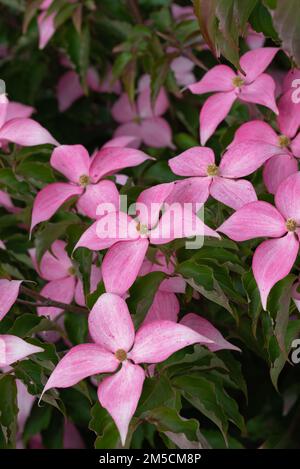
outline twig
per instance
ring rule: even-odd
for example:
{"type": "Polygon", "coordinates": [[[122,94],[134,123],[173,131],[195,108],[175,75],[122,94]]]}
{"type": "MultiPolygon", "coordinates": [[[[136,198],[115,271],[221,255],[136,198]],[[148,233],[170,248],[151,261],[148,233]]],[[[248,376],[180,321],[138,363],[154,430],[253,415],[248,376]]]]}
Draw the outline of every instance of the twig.
{"type": "Polygon", "coordinates": [[[127,0],[127,2],[128,6],[131,11],[133,17],[138,24],[143,24],[143,20],[138,4],[136,0],[127,0]]]}
{"type": "MultiPolygon", "coordinates": [[[[66,311],[68,311],[76,313],[86,313],[88,312],[88,308],[78,306],[64,303],[53,300],[52,300],[41,295],[39,293],[24,286],[20,286],[20,292],[29,297],[39,301],[39,303],[26,302],[25,304],[29,304],[28,303],[32,306],[41,306],[45,307],[48,306],[53,307],[57,307],[66,311]]],[[[23,302],[26,300],[18,300],[23,302]]]]}

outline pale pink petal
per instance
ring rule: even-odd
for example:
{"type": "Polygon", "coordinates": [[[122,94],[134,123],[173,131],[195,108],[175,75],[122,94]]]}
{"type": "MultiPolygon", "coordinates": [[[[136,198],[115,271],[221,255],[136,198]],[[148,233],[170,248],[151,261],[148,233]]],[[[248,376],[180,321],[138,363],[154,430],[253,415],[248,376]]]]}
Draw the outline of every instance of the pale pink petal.
{"type": "Polygon", "coordinates": [[[81,145],[62,145],[56,148],[55,148],[51,156],[50,163],[52,167],[62,174],[68,179],[72,182],[76,183],[80,183],[80,176],[84,175],[89,176],[90,159],[89,155],[86,149],[81,145]]]}
{"type": "Polygon", "coordinates": [[[8,211],[14,212],[16,208],[13,204],[13,203],[10,197],[7,193],[2,190],[0,190],[0,206],[2,206],[8,211]]]}
{"type": "Polygon", "coordinates": [[[160,285],[159,290],[164,292],[183,293],[185,292],[186,286],[186,282],[183,278],[178,276],[176,276],[163,280],[161,284],[160,285]]]}
{"type": "Polygon", "coordinates": [[[299,248],[299,242],[296,238],[294,233],[288,233],[285,237],[278,239],[268,240],[259,245],[254,254],[253,259],[252,267],[255,279],[259,289],[263,308],[266,309],[268,296],[271,289],[277,282],[287,276],[292,268],[297,256],[299,248]]]}
{"type": "Polygon", "coordinates": [[[240,65],[242,69],[246,75],[246,82],[250,83],[262,74],[266,69],[272,61],[274,57],[279,50],[279,48],[267,47],[260,48],[250,51],[246,52],[240,59],[240,65]]]}
{"type": "Polygon", "coordinates": [[[233,146],[236,144],[251,140],[254,141],[258,141],[268,143],[272,145],[278,145],[278,136],[271,126],[265,122],[258,120],[253,120],[245,123],[240,126],[235,133],[234,138],[229,147],[233,146]]]}
{"type": "Polygon", "coordinates": [[[268,160],[264,166],[263,175],[264,182],[267,188],[268,192],[275,194],[281,182],[285,179],[292,174],[296,173],[298,170],[298,164],[296,159],[292,155],[286,154],[281,155],[277,155],[268,160]]]}
{"type": "Polygon", "coordinates": [[[296,136],[291,142],[291,143],[290,147],[293,154],[295,156],[298,158],[300,158],[300,131],[296,136]]]}
{"type": "Polygon", "coordinates": [[[6,140],[10,142],[16,143],[23,146],[32,146],[46,144],[58,145],[58,143],[51,135],[48,131],[37,122],[31,119],[27,118],[17,118],[6,122],[0,130],[0,140],[6,140]]]}
{"type": "Polygon", "coordinates": [[[160,117],[149,117],[142,120],[141,125],[141,136],[144,143],[149,146],[154,148],[158,148],[165,147],[174,148],[172,141],[172,131],[170,126],[168,122],[164,118],[160,117]]]}
{"type": "Polygon", "coordinates": [[[207,99],[203,105],[200,112],[200,137],[201,145],[205,145],[205,144],[215,131],[218,126],[225,118],[229,112],[233,104],[236,99],[236,95],[234,91],[228,91],[230,92],[218,93],[214,94],[207,99]]]}
{"type": "Polygon", "coordinates": [[[276,103],[275,98],[275,83],[273,79],[270,75],[265,74],[261,74],[255,81],[242,87],[240,92],[238,96],[240,100],[265,106],[272,110],[275,114],[279,113],[276,103]]]}
{"type": "Polygon", "coordinates": [[[54,19],[56,14],[55,12],[50,14],[49,14],[45,11],[43,11],[43,12],[39,14],[37,21],[38,22],[39,36],[39,49],[43,49],[49,41],[54,34],[55,32],[55,28],[54,19]]]}
{"type": "Polygon", "coordinates": [[[134,120],[137,116],[137,112],[135,104],[131,104],[129,100],[127,93],[123,93],[114,104],[112,107],[111,112],[113,119],[119,123],[127,123],[134,120]]]}
{"type": "Polygon", "coordinates": [[[195,77],[192,71],[194,67],[194,63],[186,57],[181,56],[176,58],[171,62],[170,66],[173,71],[174,72],[177,83],[185,87],[194,83],[195,81],[195,77]]]}
{"type": "Polygon", "coordinates": [[[159,218],[160,212],[164,202],[170,194],[174,187],[174,183],[164,183],[156,185],[145,190],[138,196],[136,203],[136,207],[139,220],[142,224],[147,226],[149,228],[153,227],[157,222],[159,218]]]}
{"type": "Polygon", "coordinates": [[[149,243],[147,239],[141,239],[130,241],[122,241],[117,243],[110,247],[103,260],[102,267],[102,272],[104,284],[107,291],[119,294],[120,295],[124,294],[132,285],[137,277],[148,248],[149,243]]]}
{"type": "Polygon", "coordinates": [[[110,238],[106,236],[102,238],[98,236],[97,232],[98,222],[95,222],[83,233],[76,245],[74,249],[81,247],[85,247],[93,251],[97,251],[99,250],[106,249],[116,243],[116,238],[112,237],[110,238]]]}
{"type": "MultiPolygon", "coordinates": [[[[125,145],[131,148],[139,148],[142,142],[142,129],[140,124],[136,122],[127,122],[129,123],[122,124],[115,130],[114,135],[114,139],[128,138],[132,138],[132,143],[129,145],[125,145]]],[[[104,146],[101,148],[105,148],[110,145],[106,145],[108,146],[104,146]]],[[[123,144],[119,146],[123,146],[123,144]]]]}
{"type": "Polygon", "coordinates": [[[119,193],[115,184],[111,181],[107,180],[103,180],[96,184],[91,184],[87,186],[85,192],[79,199],[77,203],[77,208],[80,213],[90,218],[95,219],[97,218],[97,208],[99,214],[101,207],[105,208],[106,204],[110,204],[115,207],[115,211],[119,209],[120,201],[119,193]]]}
{"type": "Polygon", "coordinates": [[[228,218],[218,229],[218,231],[225,234],[230,238],[236,241],[243,241],[260,237],[279,237],[287,232],[284,219],[277,209],[269,203],[262,201],[258,201],[256,202],[252,202],[239,209],[228,218]]]}
{"type": "Polygon", "coordinates": [[[273,145],[259,141],[250,140],[237,144],[230,147],[223,156],[219,167],[221,176],[231,178],[237,178],[244,177],[252,173],[262,166],[268,159],[276,155],[282,154],[283,150],[278,146],[273,145]]]}
{"type": "Polygon", "coordinates": [[[200,343],[207,344],[212,343],[211,339],[206,338],[204,335],[200,334],[185,326],[169,321],[162,320],[158,321],[155,321],[141,327],[136,334],[135,341],[133,348],[127,356],[136,363],[158,363],[165,360],[175,352],[189,345],[200,343]]]}
{"type": "Polygon", "coordinates": [[[155,102],[153,108],[152,106],[151,99],[150,82],[149,85],[142,90],[139,94],[137,100],[137,106],[139,117],[143,119],[162,116],[167,110],[169,106],[168,96],[163,88],[160,89],[158,96],[155,102]]]}
{"type": "Polygon", "coordinates": [[[217,233],[202,222],[189,206],[188,209],[180,204],[174,204],[164,213],[155,229],[151,230],[150,235],[150,242],[154,244],[165,244],[175,239],[198,236],[205,236],[220,237],[217,233]]]}
{"type": "Polygon", "coordinates": [[[122,445],[125,445],[128,429],[130,421],[134,414],[138,404],[142,391],[145,374],[142,368],[125,360],[120,371],[113,375],[104,379],[100,384],[98,388],[98,396],[100,403],[109,413],[113,419],[117,427],[120,434],[122,445]]]}
{"type": "Polygon", "coordinates": [[[283,81],[283,93],[285,93],[293,88],[293,86],[292,85],[294,80],[299,79],[300,79],[300,69],[295,68],[291,68],[285,75],[285,77],[283,81]]]}
{"type": "Polygon", "coordinates": [[[299,103],[293,101],[293,94],[295,91],[295,89],[291,89],[283,94],[279,100],[278,103],[279,114],[278,119],[278,124],[281,132],[285,135],[290,138],[294,137],[300,125],[300,120],[299,103]]]}
{"type": "Polygon", "coordinates": [[[0,322],[8,312],[15,302],[18,296],[20,287],[22,281],[14,280],[0,279],[0,322]]]}
{"type": "Polygon", "coordinates": [[[119,363],[112,353],[108,352],[98,345],[96,344],[81,344],[72,348],[60,361],[50,376],[43,391],[43,393],[49,389],[54,387],[61,388],[71,387],[87,377],[101,373],[114,372],[117,368],[119,363]]]}
{"type": "MultiPolygon", "coordinates": [[[[62,279],[53,280],[49,282],[43,287],[41,291],[41,295],[52,300],[65,303],[66,304],[70,304],[74,298],[75,290],[75,276],[69,276],[62,279]]],[[[38,307],[37,311],[40,316],[47,316],[51,319],[53,319],[64,310],[57,307],[52,307],[38,307]]]]}
{"type": "Polygon", "coordinates": [[[63,75],[60,79],[57,85],[57,93],[58,107],[60,112],[64,112],[78,99],[84,95],[84,92],[81,85],[78,74],[74,71],[70,70],[63,75]]]}
{"type": "Polygon", "coordinates": [[[279,186],[277,191],[275,195],[275,203],[282,216],[288,219],[290,218],[295,220],[299,225],[300,221],[300,172],[291,175],[282,182],[279,186]]]}
{"type": "Polygon", "coordinates": [[[113,174],[125,168],[139,165],[149,159],[151,158],[143,152],[139,150],[131,148],[110,147],[99,150],[93,159],[90,169],[90,176],[95,183],[105,176],[113,174]]]}
{"type": "Polygon", "coordinates": [[[249,48],[252,50],[260,48],[263,46],[266,39],[263,33],[259,33],[252,29],[250,25],[249,24],[248,31],[247,35],[245,39],[245,40],[249,48]]]}
{"type": "Polygon", "coordinates": [[[10,365],[15,362],[23,359],[30,355],[35,353],[44,352],[44,349],[41,348],[28,343],[22,339],[16,336],[12,335],[0,335],[0,367],[4,367],[10,365]]]}
{"type": "Polygon", "coordinates": [[[180,310],[180,305],[178,300],[175,294],[171,292],[167,292],[158,290],[155,296],[152,304],[143,322],[143,325],[159,320],[166,320],[170,321],[177,322],[178,315],[180,310]]]}
{"type": "Polygon", "coordinates": [[[113,147],[123,147],[136,148],[132,144],[134,145],[134,142],[136,142],[136,137],[132,136],[119,136],[121,137],[116,137],[106,142],[102,147],[102,148],[113,147]]]}
{"type": "Polygon", "coordinates": [[[83,440],[79,432],[75,426],[70,421],[66,421],[64,425],[64,429],[63,446],[64,449],[84,449],[85,445],[83,440]]]}
{"type": "Polygon", "coordinates": [[[207,147],[192,147],[175,157],[170,159],[168,163],[172,171],[176,174],[182,176],[207,176],[207,166],[215,163],[214,151],[207,147]]]}
{"type": "Polygon", "coordinates": [[[176,180],[173,190],[169,196],[165,201],[169,204],[178,203],[182,204],[189,203],[194,204],[196,213],[201,207],[203,203],[205,203],[209,196],[209,189],[212,181],[212,177],[192,177],[177,181],[176,180]],[[198,210],[196,207],[198,204],[198,210]]]}
{"type": "Polygon", "coordinates": [[[194,330],[200,334],[202,334],[214,342],[211,344],[207,344],[207,347],[212,351],[216,351],[224,349],[240,351],[240,349],[232,344],[226,340],[218,330],[206,319],[193,313],[188,313],[181,319],[180,323],[194,330]]]}
{"type": "Polygon", "coordinates": [[[77,304],[81,306],[85,306],[86,304],[84,292],[83,285],[82,281],[79,278],[76,284],[74,295],[74,299],[77,304]]]}
{"type": "Polygon", "coordinates": [[[5,120],[7,121],[11,120],[15,118],[28,118],[33,114],[35,110],[33,107],[16,102],[9,101],[7,107],[6,118],[5,120]]]}
{"type": "Polygon", "coordinates": [[[118,211],[111,211],[111,212],[103,216],[98,220],[96,229],[96,233],[98,237],[103,241],[104,245],[106,242],[107,247],[112,245],[112,241],[115,243],[121,240],[137,240],[140,236],[137,223],[134,219],[129,216],[124,212],[118,211]]]}
{"type": "Polygon", "coordinates": [[[189,86],[190,91],[195,94],[201,94],[211,92],[224,92],[233,90],[234,86],[232,81],[236,76],[233,70],[229,67],[225,65],[217,65],[207,72],[200,81],[189,86]]]}
{"type": "Polygon", "coordinates": [[[210,195],[217,200],[230,207],[236,210],[240,208],[246,204],[257,200],[257,196],[254,188],[250,181],[244,180],[234,180],[222,177],[214,177],[212,183],[210,187],[210,195]]]}
{"type": "Polygon", "coordinates": [[[17,389],[17,394],[18,416],[18,434],[23,434],[25,424],[31,412],[33,404],[35,400],[35,396],[34,396],[28,392],[27,387],[23,383],[23,382],[17,379],[16,381],[17,389]]]}
{"type": "Polygon", "coordinates": [[[6,121],[7,112],[8,104],[9,102],[6,94],[5,93],[1,93],[3,94],[0,94],[0,129],[6,121]]]}
{"type": "Polygon", "coordinates": [[[93,264],[91,267],[90,280],[90,291],[91,293],[95,291],[96,290],[99,283],[102,279],[102,275],[101,268],[93,264]]]}
{"type": "Polygon", "coordinates": [[[41,222],[49,219],[58,209],[61,205],[71,198],[79,195],[83,192],[83,188],[78,186],[67,183],[52,183],[42,189],[37,195],[34,201],[32,213],[31,232],[35,226],[41,222]]]}
{"type": "Polygon", "coordinates": [[[89,331],[93,341],[105,349],[113,353],[117,352],[119,350],[129,351],[133,345],[135,334],[133,323],[126,303],[120,296],[110,293],[103,293],[98,299],[94,305],[89,315],[89,331]]]}
{"type": "Polygon", "coordinates": [[[61,279],[69,275],[69,270],[72,266],[72,263],[65,250],[66,243],[60,240],[56,240],[51,247],[51,251],[46,251],[41,260],[40,264],[38,266],[36,259],[36,254],[35,249],[30,249],[29,253],[34,266],[37,271],[42,278],[49,281],[54,280],[61,279]]]}
{"type": "Polygon", "coordinates": [[[100,79],[98,72],[95,67],[90,66],[87,71],[86,79],[87,81],[87,85],[88,85],[90,89],[96,92],[101,92],[100,79]]]}

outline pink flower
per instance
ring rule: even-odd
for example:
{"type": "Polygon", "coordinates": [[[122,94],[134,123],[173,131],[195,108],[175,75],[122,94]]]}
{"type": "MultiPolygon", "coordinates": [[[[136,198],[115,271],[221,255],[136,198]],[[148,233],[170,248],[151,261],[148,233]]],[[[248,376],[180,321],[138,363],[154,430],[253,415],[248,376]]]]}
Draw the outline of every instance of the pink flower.
{"type": "Polygon", "coordinates": [[[10,365],[15,362],[23,359],[30,355],[41,352],[45,351],[41,348],[28,343],[22,339],[18,337],[13,335],[6,335],[0,335],[0,367],[5,367],[10,365]]]}
{"type": "Polygon", "coordinates": [[[169,160],[169,165],[173,173],[182,176],[191,176],[178,182],[172,195],[174,200],[178,201],[195,203],[199,202],[204,203],[210,195],[217,200],[232,208],[236,209],[241,207],[245,204],[257,200],[256,193],[252,185],[249,181],[242,179],[235,180],[236,178],[250,174],[253,170],[249,164],[249,160],[246,153],[239,155],[239,158],[228,158],[226,154],[222,157],[219,167],[216,167],[214,153],[209,147],[192,147],[179,155],[169,160]]]}
{"type": "Polygon", "coordinates": [[[13,213],[17,213],[20,209],[17,207],[15,207],[10,197],[7,193],[2,190],[0,190],[0,206],[2,206],[9,212],[13,213]]]}
{"type": "Polygon", "coordinates": [[[125,301],[116,295],[109,293],[105,293],[96,302],[89,316],[89,331],[94,343],[84,344],[73,347],[63,358],[53,371],[44,389],[43,393],[49,389],[55,387],[65,388],[74,385],[86,377],[101,373],[115,373],[112,375],[104,378],[98,386],[98,398],[102,406],[110,413],[120,433],[122,443],[124,446],[130,421],[136,410],[142,390],[145,377],[144,369],[139,364],[144,363],[158,363],[165,360],[176,351],[195,343],[210,344],[210,340],[185,326],[169,321],[157,321],[141,327],[135,335],[133,323],[125,301]]]}
{"type": "Polygon", "coordinates": [[[115,173],[124,168],[138,165],[150,158],[144,153],[135,149],[116,147],[109,147],[101,149],[91,158],[85,148],[81,145],[62,145],[54,150],[51,157],[50,163],[52,167],[64,175],[69,181],[68,183],[64,182],[53,183],[43,188],[37,195],[34,202],[32,214],[31,231],[37,224],[50,218],[57,210],[61,205],[74,196],[80,196],[77,204],[78,210],[82,213],[92,218],[96,218],[96,212],[97,206],[101,203],[110,203],[114,205],[118,208],[119,200],[119,195],[116,187],[112,181],[106,180],[100,180],[107,176],[115,173]]]}
{"type": "Polygon", "coordinates": [[[0,279],[0,319],[1,321],[9,311],[15,302],[18,296],[20,287],[22,281],[14,280],[0,279]]]}
{"type": "Polygon", "coordinates": [[[298,159],[300,156],[300,133],[295,136],[288,132],[289,128],[284,125],[286,121],[281,115],[281,107],[279,102],[279,108],[278,125],[280,133],[278,135],[270,125],[262,121],[256,120],[244,124],[236,131],[234,139],[230,146],[228,151],[231,158],[239,158],[246,145],[248,158],[254,161],[266,161],[263,173],[264,182],[269,192],[274,194],[282,181],[290,175],[298,171],[298,159]],[[288,133],[283,133],[286,129],[288,133]]]}
{"type": "MultiPolygon", "coordinates": [[[[75,277],[76,271],[65,249],[67,244],[59,239],[51,245],[51,252],[47,251],[43,256],[39,265],[37,265],[35,249],[30,249],[29,252],[34,266],[41,278],[49,282],[42,288],[41,293],[43,296],[52,300],[69,304],[75,299],[76,303],[83,306],[85,305],[85,301],[82,282],[75,277]]],[[[95,291],[102,277],[100,268],[92,264],[90,282],[90,292],[95,291]]],[[[37,307],[38,315],[49,316],[52,320],[63,311],[59,308],[55,307],[37,307]]]]}
{"type": "Polygon", "coordinates": [[[265,42],[265,37],[263,33],[259,32],[257,32],[252,28],[250,24],[248,26],[248,30],[247,35],[245,40],[248,46],[251,50],[256,50],[254,49],[262,48],[265,42]]]}
{"type": "Polygon", "coordinates": [[[291,69],[286,75],[284,79],[282,89],[283,93],[278,103],[278,105],[280,112],[278,118],[278,124],[284,134],[288,136],[295,136],[296,133],[300,125],[300,104],[297,98],[299,98],[299,81],[298,82],[298,86],[296,80],[299,80],[300,80],[300,69],[291,69]],[[294,86],[296,83],[296,87],[294,86]]]}
{"type": "Polygon", "coordinates": [[[128,95],[124,92],[112,107],[112,115],[115,120],[121,124],[115,131],[115,136],[136,136],[138,148],[143,143],[153,148],[168,147],[173,148],[172,139],[172,134],[171,129],[167,121],[161,117],[167,111],[169,104],[165,90],[161,88],[153,109],[151,104],[150,77],[145,75],[139,80],[137,103],[132,105],[129,101],[128,95]]]}
{"type": "Polygon", "coordinates": [[[261,201],[253,202],[244,206],[238,210],[223,223],[218,230],[226,235],[230,238],[236,241],[242,241],[252,239],[259,237],[270,237],[275,239],[263,241],[256,249],[253,257],[252,268],[260,293],[263,308],[266,309],[268,295],[271,289],[277,282],[285,277],[291,270],[298,254],[299,246],[300,202],[300,171],[285,179],[280,185],[275,194],[275,202],[276,208],[269,203],[261,201]]]}
{"type": "Polygon", "coordinates": [[[208,227],[190,210],[182,214],[181,205],[169,207],[159,219],[161,209],[174,188],[174,183],[166,183],[157,185],[143,191],[138,197],[136,207],[139,214],[137,218],[133,219],[123,212],[110,212],[92,225],[80,238],[75,248],[84,247],[94,250],[108,249],[102,263],[102,273],[106,291],[123,295],[133,284],[138,274],[150,243],[158,245],[167,243],[175,239],[198,235],[217,236],[216,232],[208,227]]]}
{"type": "Polygon", "coordinates": [[[175,20],[180,21],[195,19],[194,10],[192,6],[184,6],[178,5],[174,2],[171,6],[171,11],[173,16],[175,20]]]}
{"type": "Polygon", "coordinates": [[[28,117],[33,113],[34,109],[31,107],[15,102],[9,102],[5,94],[1,94],[0,97],[0,147],[7,142],[12,142],[24,146],[31,146],[43,144],[47,144],[58,145],[58,142],[51,136],[49,132],[45,129],[37,122],[28,117]]]}
{"type": "Polygon", "coordinates": [[[219,124],[227,115],[236,99],[246,102],[260,104],[270,108],[273,112],[278,113],[274,95],[275,89],[275,84],[272,78],[267,74],[263,73],[270,63],[279,49],[277,48],[258,48],[258,49],[246,52],[240,59],[240,65],[245,74],[236,73],[229,67],[225,65],[218,65],[209,70],[200,81],[188,87],[195,94],[202,94],[212,92],[217,92],[206,100],[200,112],[200,136],[201,144],[204,145],[214,132],[219,124]]]}
{"type": "MultiPolygon", "coordinates": [[[[49,13],[48,10],[52,4],[54,0],[44,0],[39,7],[41,11],[37,18],[39,34],[39,49],[43,49],[47,44],[54,34],[56,29],[55,27],[55,23],[56,11],[49,13]]],[[[73,3],[77,0],[68,0],[69,3],[73,3]]]]}
{"type": "Polygon", "coordinates": [[[194,67],[194,63],[189,59],[185,57],[181,56],[180,56],[176,58],[171,62],[170,66],[174,73],[176,80],[179,85],[186,86],[190,85],[195,82],[195,77],[193,73],[192,72],[194,67]]]}

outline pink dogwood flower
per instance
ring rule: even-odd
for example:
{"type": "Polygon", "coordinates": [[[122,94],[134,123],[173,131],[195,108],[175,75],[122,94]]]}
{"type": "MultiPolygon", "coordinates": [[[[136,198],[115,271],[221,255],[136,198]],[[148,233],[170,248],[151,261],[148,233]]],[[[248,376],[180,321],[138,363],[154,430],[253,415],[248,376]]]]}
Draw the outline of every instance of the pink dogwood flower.
{"type": "Polygon", "coordinates": [[[217,230],[225,234],[230,238],[236,241],[243,241],[260,237],[269,237],[274,239],[264,240],[256,249],[253,258],[252,265],[253,273],[259,289],[262,304],[264,309],[266,309],[268,296],[271,289],[277,282],[285,277],[291,270],[296,259],[299,249],[300,203],[300,171],[284,180],[279,186],[275,195],[275,207],[269,203],[262,201],[253,202],[246,205],[239,209],[224,222],[217,230]]]}
{"type": "Polygon", "coordinates": [[[0,191],[0,206],[4,207],[8,212],[13,213],[17,213],[20,209],[14,205],[11,199],[11,198],[5,191],[1,190],[0,191]]]}
{"type": "Polygon", "coordinates": [[[122,444],[125,444],[127,434],[130,421],[134,414],[140,398],[145,378],[145,372],[141,365],[143,363],[158,363],[164,361],[175,352],[189,345],[197,343],[210,344],[211,340],[185,326],[169,321],[156,321],[150,324],[143,326],[135,333],[134,326],[126,302],[115,294],[105,293],[96,302],[89,316],[89,330],[91,338],[96,343],[82,344],[74,347],[66,354],[53,371],[42,393],[53,387],[63,388],[75,385],[84,378],[101,373],[115,373],[101,380],[98,389],[98,398],[101,404],[111,415],[119,431],[122,444]]]}
{"type": "Polygon", "coordinates": [[[197,235],[204,235],[218,237],[217,233],[202,222],[192,210],[186,210],[183,214],[181,204],[168,208],[160,218],[160,213],[165,201],[171,193],[174,187],[174,183],[166,183],[157,185],[143,191],[138,197],[136,207],[139,214],[135,219],[120,211],[112,211],[102,217],[83,233],[75,248],[84,247],[94,250],[108,249],[101,266],[104,284],[107,291],[123,295],[133,284],[139,272],[147,250],[151,243],[158,245],[167,243],[175,239],[189,237],[197,235]]]}
{"type": "Polygon", "coordinates": [[[169,104],[165,90],[161,88],[153,108],[151,104],[150,77],[145,75],[139,80],[137,102],[132,105],[126,93],[122,94],[112,107],[112,115],[115,120],[121,124],[115,131],[114,136],[135,136],[137,140],[136,148],[143,143],[153,148],[168,147],[173,148],[172,139],[172,131],[167,121],[161,117],[167,111],[169,104]]]}
{"type": "Polygon", "coordinates": [[[9,311],[15,302],[18,296],[20,287],[22,281],[16,280],[0,279],[0,322],[9,311]]]}
{"type": "Polygon", "coordinates": [[[79,211],[89,217],[96,218],[96,210],[99,202],[110,203],[115,205],[119,203],[119,196],[118,191],[114,183],[108,180],[100,180],[107,176],[111,175],[124,168],[138,165],[150,158],[146,154],[138,150],[130,148],[112,147],[102,148],[91,159],[85,148],[81,145],[62,145],[55,149],[52,154],[50,162],[51,166],[65,176],[70,182],[58,182],[50,184],[43,188],[37,195],[34,202],[32,214],[31,231],[37,224],[50,218],[58,209],[61,205],[71,198],[76,196],[79,197],[77,205],[79,211]]]}
{"type": "Polygon", "coordinates": [[[0,367],[5,367],[10,365],[15,362],[23,359],[35,353],[44,352],[44,350],[40,347],[35,346],[29,343],[17,336],[6,334],[0,336],[0,367]]]}
{"type": "MultiPolygon", "coordinates": [[[[30,249],[29,252],[34,266],[40,277],[49,282],[40,290],[43,296],[52,300],[69,304],[75,299],[76,303],[85,307],[85,300],[83,290],[83,286],[81,280],[76,278],[76,271],[65,249],[67,244],[59,239],[51,245],[51,252],[47,251],[43,256],[39,265],[37,263],[35,249],[30,249]]],[[[91,268],[90,285],[90,292],[95,291],[102,277],[100,269],[93,264],[91,268]]],[[[57,307],[38,307],[37,311],[39,315],[49,316],[52,320],[63,311],[57,307]]]]}
{"type": "Polygon", "coordinates": [[[207,147],[192,147],[179,155],[169,160],[169,165],[174,174],[181,176],[188,176],[190,178],[177,181],[175,190],[172,195],[174,200],[183,202],[200,203],[205,203],[210,195],[217,200],[232,208],[236,209],[241,207],[245,204],[257,200],[256,193],[252,185],[249,181],[242,179],[236,179],[240,176],[246,176],[252,172],[251,163],[247,157],[246,153],[234,159],[227,157],[226,153],[222,158],[219,167],[215,163],[215,159],[213,151],[207,147]]]}
{"type": "MultiPolygon", "coordinates": [[[[54,34],[56,30],[55,23],[56,12],[55,11],[51,13],[48,11],[52,4],[54,0],[44,0],[39,6],[40,12],[37,19],[39,34],[39,49],[43,49],[47,44],[54,34]]],[[[77,0],[68,0],[69,3],[73,3],[77,0]]]]}
{"type": "Polygon", "coordinates": [[[248,28],[247,35],[245,39],[246,42],[249,48],[249,49],[254,50],[260,48],[262,48],[264,44],[266,39],[263,33],[259,32],[257,32],[252,28],[250,24],[249,23],[248,28]]]}
{"type": "Polygon", "coordinates": [[[174,73],[175,77],[176,80],[179,85],[186,86],[190,85],[195,82],[195,77],[193,73],[194,65],[194,63],[189,59],[185,57],[181,56],[174,58],[173,60],[170,65],[170,66],[174,73]]]}
{"type": "Polygon", "coordinates": [[[31,146],[43,144],[47,144],[58,145],[58,142],[53,138],[49,132],[33,119],[29,118],[34,111],[32,107],[15,102],[10,102],[5,94],[0,94],[0,147],[4,145],[8,142],[12,142],[24,146],[31,146]]]}
{"type": "MultiPolygon", "coordinates": [[[[230,153],[235,154],[239,154],[243,152],[244,145],[248,147],[248,157],[253,161],[260,160],[266,156],[263,174],[264,182],[268,190],[272,194],[274,195],[280,184],[284,179],[298,171],[298,162],[297,158],[300,158],[300,132],[296,136],[289,134],[287,135],[283,133],[280,124],[283,120],[278,118],[279,135],[271,126],[265,122],[257,120],[245,123],[236,131],[234,139],[230,145],[230,153]],[[239,144],[243,144],[240,148],[239,144]]],[[[280,103],[279,105],[279,117],[280,115],[280,103]]]]}
{"type": "Polygon", "coordinates": [[[235,73],[228,65],[218,65],[209,70],[200,81],[189,86],[189,89],[195,94],[201,94],[213,92],[217,92],[206,100],[200,112],[200,137],[201,145],[204,145],[214,132],[220,123],[228,114],[235,100],[238,99],[244,102],[253,103],[263,105],[269,108],[277,114],[278,112],[274,96],[275,88],[274,80],[267,74],[263,73],[273,59],[279,48],[259,48],[245,53],[240,59],[240,65],[245,75],[239,72],[235,73]]]}

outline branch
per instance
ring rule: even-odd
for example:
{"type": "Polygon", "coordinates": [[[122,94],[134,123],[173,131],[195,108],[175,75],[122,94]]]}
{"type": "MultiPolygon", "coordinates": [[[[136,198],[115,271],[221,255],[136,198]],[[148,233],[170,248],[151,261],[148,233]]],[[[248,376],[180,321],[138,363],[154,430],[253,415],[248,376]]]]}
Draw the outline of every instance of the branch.
{"type": "Polygon", "coordinates": [[[66,311],[77,313],[85,313],[85,314],[89,311],[88,308],[68,304],[49,299],[41,295],[37,292],[21,285],[20,289],[20,293],[24,293],[22,294],[39,301],[36,303],[30,302],[23,300],[17,300],[21,303],[33,306],[40,306],[44,307],[48,306],[53,307],[57,307],[66,311]]]}
{"type": "Polygon", "coordinates": [[[131,11],[131,13],[137,24],[143,24],[143,20],[138,4],[139,3],[135,0],[127,0],[127,2],[128,6],[131,11]]]}

